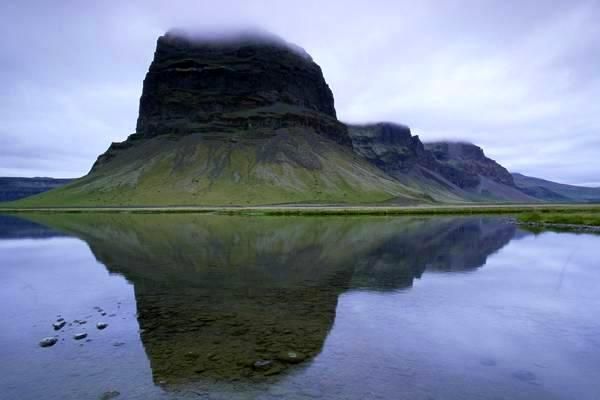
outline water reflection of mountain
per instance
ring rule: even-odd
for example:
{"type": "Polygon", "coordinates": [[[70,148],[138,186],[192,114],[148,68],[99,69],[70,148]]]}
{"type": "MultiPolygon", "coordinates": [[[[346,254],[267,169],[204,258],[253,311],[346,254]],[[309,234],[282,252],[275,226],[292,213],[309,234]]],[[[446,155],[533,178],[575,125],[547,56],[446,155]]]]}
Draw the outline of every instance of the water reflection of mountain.
{"type": "Polygon", "coordinates": [[[15,216],[7,215],[0,215],[0,240],[13,239],[36,239],[49,238],[59,236],[65,236],[65,234],[49,228],[49,227],[33,222],[22,219],[15,216]]]}
{"type": "Polygon", "coordinates": [[[469,218],[384,218],[240,217],[184,214],[174,215],[150,215],[81,214],[62,216],[45,215],[35,218],[86,240],[96,257],[110,272],[122,274],[134,284],[142,340],[150,360],[156,382],[181,383],[202,378],[243,379],[277,375],[318,354],[333,323],[339,294],[351,288],[381,290],[406,288],[426,270],[449,271],[471,270],[485,264],[487,257],[508,243],[515,233],[515,226],[492,219],[469,218]]]}

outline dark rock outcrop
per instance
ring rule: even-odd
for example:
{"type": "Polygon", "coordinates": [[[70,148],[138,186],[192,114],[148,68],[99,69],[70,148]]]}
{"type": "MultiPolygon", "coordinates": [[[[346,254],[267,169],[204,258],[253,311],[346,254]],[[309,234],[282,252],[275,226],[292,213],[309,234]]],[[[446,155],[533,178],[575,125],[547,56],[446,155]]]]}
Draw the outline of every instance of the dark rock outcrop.
{"type": "Polygon", "coordinates": [[[333,95],[323,76],[321,69],[304,50],[269,35],[254,32],[238,34],[222,39],[195,38],[192,34],[181,32],[170,32],[158,39],[154,59],[145,78],[136,132],[147,137],[165,134],[214,133],[219,130],[230,133],[240,130],[256,131],[262,128],[273,129],[291,126],[310,126],[341,141],[348,141],[343,125],[337,123],[333,95]]]}
{"type": "Polygon", "coordinates": [[[348,129],[354,150],[363,157],[386,172],[397,172],[406,173],[417,165],[428,167],[435,167],[435,161],[432,156],[424,147],[418,136],[412,136],[410,128],[406,126],[392,123],[377,123],[366,125],[349,125],[348,129]]]}
{"type": "Polygon", "coordinates": [[[377,123],[366,125],[349,125],[348,130],[355,152],[397,180],[408,186],[420,188],[435,199],[441,201],[461,201],[465,200],[478,201],[484,200],[521,201],[536,201],[515,186],[511,174],[502,166],[486,156],[480,147],[465,143],[441,142],[423,144],[418,136],[413,136],[408,127],[390,123],[377,123]]]}
{"type": "Polygon", "coordinates": [[[440,170],[443,176],[463,189],[470,189],[475,188],[481,183],[481,177],[485,177],[499,184],[515,187],[513,179],[508,170],[490,158],[486,157],[482,149],[474,144],[457,142],[433,142],[425,144],[425,148],[431,152],[435,158],[437,162],[443,166],[440,170]]]}

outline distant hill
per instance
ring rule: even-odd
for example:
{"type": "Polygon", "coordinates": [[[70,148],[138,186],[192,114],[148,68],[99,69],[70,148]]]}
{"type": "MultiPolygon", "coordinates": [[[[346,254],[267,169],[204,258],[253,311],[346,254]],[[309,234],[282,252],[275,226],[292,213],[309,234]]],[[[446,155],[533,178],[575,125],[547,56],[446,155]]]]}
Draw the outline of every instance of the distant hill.
{"type": "Polygon", "coordinates": [[[600,202],[600,188],[585,187],[558,183],[538,178],[526,176],[519,173],[513,173],[512,176],[517,187],[522,191],[533,197],[544,201],[553,202],[600,202]]]}
{"type": "Polygon", "coordinates": [[[491,201],[534,202],[539,200],[521,191],[516,185],[509,171],[503,166],[494,160],[486,156],[482,148],[470,143],[441,141],[425,143],[425,148],[431,152],[439,165],[438,169],[440,174],[466,192],[468,197],[476,196],[475,199],[491,201]]]}
{"type": "Polygon", "coordinates": [[[0,201],[11,201],[24,198],[51,190],[62,186],[73,180],[71,179],[58,179],[43,177],[26,178],[20,177],[0,177],[0,201]]]}

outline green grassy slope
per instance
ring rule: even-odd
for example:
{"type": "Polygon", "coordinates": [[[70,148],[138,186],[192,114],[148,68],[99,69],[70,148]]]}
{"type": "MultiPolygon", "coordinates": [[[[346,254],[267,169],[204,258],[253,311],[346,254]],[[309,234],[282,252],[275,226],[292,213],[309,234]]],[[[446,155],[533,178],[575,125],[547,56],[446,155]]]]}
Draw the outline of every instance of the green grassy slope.
{"type": "Polygon", "coordinates": [[[321,203],[375,203],[391,201],[401,204],[429,203],[430,198],[418,189],[412,189],[392,179],[353,153],[351,149],[304,130],[289,129],[270,137],[248,138],[231,140],[217,137],[210,139],[195,134],[174,139],[166,135],[145,140],[119,152],[112,158],[98,166],[88,175],[62,188],[23,200],[15,204],[24,207],[57,206],[211,205],[251,205],[312,202],[321,203]]]}

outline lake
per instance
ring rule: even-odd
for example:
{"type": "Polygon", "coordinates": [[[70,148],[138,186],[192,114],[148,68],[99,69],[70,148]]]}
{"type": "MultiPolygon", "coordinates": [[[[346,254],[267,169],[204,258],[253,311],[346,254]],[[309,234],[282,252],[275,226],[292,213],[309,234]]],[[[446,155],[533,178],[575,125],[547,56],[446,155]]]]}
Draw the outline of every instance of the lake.
{"type": "Polygon", "coordinates": [[[600,358],[600,239],[599,235],[524,231],[504,217],[253,217],[188,214],[80,214],[27,214],[20,217],[0,216],[0,392],[1,400],[82,399],[476,399],[598,399],[600,358]],[[55,337],[56,344],[41,348],[40,340],[55,337]]]}

